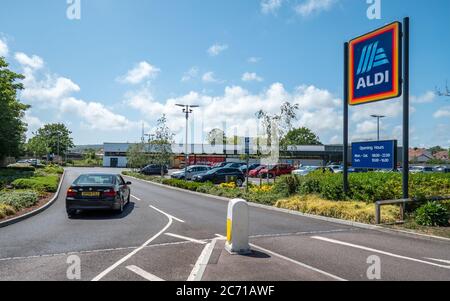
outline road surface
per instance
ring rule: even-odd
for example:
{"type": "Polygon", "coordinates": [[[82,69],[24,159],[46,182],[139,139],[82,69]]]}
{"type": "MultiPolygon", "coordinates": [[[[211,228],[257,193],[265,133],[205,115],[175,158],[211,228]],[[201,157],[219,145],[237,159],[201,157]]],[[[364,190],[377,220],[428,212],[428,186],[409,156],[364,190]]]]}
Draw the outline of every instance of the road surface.
{"type": "Polygon", "coordinates": [[[253,254],[249,256],[231,256],[223,250],[226,222],[227,202],[204,196],[199,196],[154,185],[132,179],[132,202],[121,215],[110,212],[98,212],[84,213],[72,220],[67,218],[64,200],[65,192],[72,181],[81,173],[96,171],[119,173],[118,169],[86,169],[68,168],[60,196],[50,208],[38,215],[16,224],[0,229],[0,280],[143,280],[296,280],[300,281],[317,280],[450,280],[450,242],[401,234],[363,229],[261,208],[250,207],[250,231],[253,254]],[[73,271],[74,258],[80,260],[80,274],[73,271]]]}

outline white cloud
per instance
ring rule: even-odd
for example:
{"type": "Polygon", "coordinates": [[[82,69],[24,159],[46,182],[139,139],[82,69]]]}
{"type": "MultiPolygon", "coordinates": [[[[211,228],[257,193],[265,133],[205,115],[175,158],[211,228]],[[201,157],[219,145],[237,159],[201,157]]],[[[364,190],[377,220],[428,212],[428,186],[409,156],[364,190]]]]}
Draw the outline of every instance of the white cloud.
{"type": "Polygon", "coordinates": [[[123,83],[134,84],[138,84],[147,79],[152,79],[156,77],[160,72],[161,70],[158,68],[145,61],[143,61],[138,64],[132,69],[127,72],[127,74],[119,78],[118,80],[123,83]]]}
{"type": "Polygon", "coordinates": [[[436,95],[434,92],[430,91],[427,92],[420,96],[411,96],[411,102],[414,103],[420,104],[423,103],[429,103],[433,102],[436,97],[436,95]]]}
{"type": "Polygon", "coordinates": [[[33,116],[29,110],[25,113],[23,120],[27,125],[27,135],[28,137],[32,135],[32,133],[44,125],[44,123],[37,117],[33,116]]]}
{"type": "Polygon", "coordinates": [[[217,44],[212,45],[207,51],[210,56],[217,56],[221,53],[229,48],[230,47],[226,44],[221,44],[215,43],[217,44]]]}
{"type": "MultiPolygon", "coordinates": [[[[281,83],[274,83],[267,89],[258,94],[254,94],[239,86],[230,86],[226,87],[223,94],[214,96],[203,93],[192,91],[182,96],[168,99],[164,102],[156,101],[148,89],[135,93],[129,93],[126,97],[125,103],[130,107],[138,111],[149,120],[154,120],[163,114],[167,115],[170,128],[178,134],[177,139],[183,140],[185,121],[181,112],[174,104],[178,103],[195,104],[201,107],[194,110],[193,119],[197,138],[202,136],[202,123],[206,132],[214,128],[222,128],[225,121],[229,134],[233,134],[236,128],[239,135],[245,135],[247,130],[254,135],[258,127],[258,122],[255,116],[256,112],[261,109],[271,114],[279,113],[280,105],[287,101],[299,104],[301,108],[298,112],[298,120],[294,126],[307,126],[317,133],[327,144],[332,137],[339,136],[342,129],[342,118],[340,110],[341,100],[335,98],[330,92],[311,86],[302,86],[289,93],[281,83]],[[308,106],[315,100],[319,101],[320,105],[308,106]]],[[[333,141],[337,141],[337,137],[333,141]]]]}
{"type": "Polygon", "coordinates": [[[55,78],[52,76],[48,76],[46,80],[40,81],[36,80],[33,76],[27,78],[24,82],[25,89],[22,92],[22,98],[31,102],[40,102],[46,105],[57,105],[60,99],[69,95],[72,93],[80,91],[80,87],[71,80],[63,77],[59,77],[55,78]]]}
{"type": "Polygon", "coordinates": [[[19,52],[15,54],[15,59],[21,64],[23,68],[30,68],[34,70],[36,70],[40,69],[44,66],[44,62],[42,58],[38,56],[34,55],[31,57],[21,52],[19,52]]]}
{"type": "Polygon", "coordinates": [[[137,128],[140,123],[134,123],[130,121],[125,117],[121,115],[113,113],[112,111],[106,108],[103,104],[96,102],[88,102],[71,97],[62,99],[60,108],[61,112],[68,114],[75,114],[84,121],[88,128],[96,130],[108,131],[115,130],[126,130],[133,127],[137,128]]]}
{"type": "Polygon", "coordinates": [[[206,72],[202,77],[202,81],[206,83],[222,83],[223,81],[216,78],[215,77],[214,72],[206,72]]]}
{"type": "Polygon", "coordinates": [[[247,62],[250,63],[254,64],[259,63],[262,59],[258,57],[251,57],[247,59],[247,62]]]}
{"type": "Polygon", "coordinates": [[[256,74],[257,73],[251,73],[247,72],[243,74],[241,79],[243,80],[241,81],[248,82],[253,81],[262,82],[264,79],[256,74]]]}
{"type": "Polygon", "coordinates": [[[358,124],[357,123],[357,127],[356,132],[359,134],[365,134],[377,132],[377,128],[378,128],[377,122],[373,121],[369,121],[367,120],[363,122],[358,124]]]}
{"type": "Polygon", "coordinates": [[[440,118],[449,117],[450,119],[450,106],[446,106],[448,107],[444,107],[440,109],[433,115],[435,119],[440,118]]]}
{"type": "Polygon", "coordinates": [[[261,3],[261,12],[264,14],[276,13],[281,7],[283,2],[283,0],[262,0],[261,3]]]}
{"type": "Polygon", "coordinates": [[[199,72],[199,68],[197,67],[192,67],[191,69],[184,74],[181,80],[182,82],[186,82],[191,80],[197,77],[199,72]]]}
{"type": "Polygon", "coordinates": [[[305,0],[300,4],[295,7],[295,12],[303,17],[307,17],[313,14],[317,14],[323,11],[327,11],[327,10],[331,9],[332,6],[337,3],[337,0],[305,0]]]}
{"type": "Polygon", "coordinates": [[[0,57],[4,57],[8,56],[9,50],[7,43],[4,40],[0,39],[0,57]]]}

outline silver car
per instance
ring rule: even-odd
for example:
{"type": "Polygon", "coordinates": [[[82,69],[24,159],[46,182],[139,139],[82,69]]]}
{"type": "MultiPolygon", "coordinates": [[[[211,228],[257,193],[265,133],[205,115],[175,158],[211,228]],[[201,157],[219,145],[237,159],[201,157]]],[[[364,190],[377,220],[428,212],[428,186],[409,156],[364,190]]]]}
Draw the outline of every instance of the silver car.
{"type": "Polygon", "coordinates": [[[170,176],[175,179],[180,179],[191,180],[194,176],[208,172],[211,168],[209,166],[199,165],[192,165],[194,166],[189,166],[187,169],[187,174],[185,177],[185,171],[183,170],[176,172],[175,172],[170,176]]]}

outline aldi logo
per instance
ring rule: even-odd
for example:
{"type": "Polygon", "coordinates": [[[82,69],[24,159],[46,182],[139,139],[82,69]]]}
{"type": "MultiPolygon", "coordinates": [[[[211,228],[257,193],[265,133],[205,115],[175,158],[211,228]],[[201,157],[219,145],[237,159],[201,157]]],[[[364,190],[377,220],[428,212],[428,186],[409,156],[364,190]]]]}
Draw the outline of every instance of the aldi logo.
{"type": "Polygon", "coordinates": [[[349,44],[349,80],[349,105],[356,105],[399,97],[401,94],[401,24],[396,22],[387,26],[353,40],[349,44]]]}

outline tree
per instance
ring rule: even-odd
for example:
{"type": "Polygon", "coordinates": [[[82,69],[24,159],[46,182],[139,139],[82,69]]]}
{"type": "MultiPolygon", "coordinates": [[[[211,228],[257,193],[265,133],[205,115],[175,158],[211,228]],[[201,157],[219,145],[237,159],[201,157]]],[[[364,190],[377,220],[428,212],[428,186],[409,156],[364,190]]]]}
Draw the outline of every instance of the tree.
{"type": "Polygon", "coordinates": [[[37,139],[42,139],[46,144],[48,148],[50,153],[62,156],[68,152],[68,150],[74,147],[73,140],[70,136],[72,132],[62,123],[58,123],[54,124],[48,124],[37,130],[34,136],[39,138],[37,139]]]}
{"type": "Polygon", "coordinates": [[[39,136],[34,136],[33,138],[29,139],[28,143],[26,145],[26,153],[34,157],[38,157],[40,158],[50,153],[50,150],[46,142],[43,137],[39,136]]]}
{"type": "Polygon", "coordinates": [[[128,150],[127,153],[128,163],[129,167],[134,168],[134,169],[141,168],[148,164],[149,160],[149,156],[146,153],[145,149],[145,145],[142,143],[139,144],[131,145],[128,150]]]}
{"type": "Polygon", "coordinates": [[[226,143],[227,139],[224,132],[221,129],[215,128],[208,133],[206,139],[209,144],[213,145],[213,146],[217,144],[221,145],[226,143]]]}
{"type": "Polygon", "coordinates": [[[23,148],[26,139],[25,135],[27,128],[27,124],[22,121],[26,110],[31,107],[20,102],[17,98],[18,92],[23,89],[23,84],[16,81],[24,79],[23,75],[15,73],[8,69],[8,65],[4,58],[0,57],[0,160],[1,160],[8,156],[14,157],[19,155],[23,148]]]}
{"type": "Polygon", "coordinates": [[[262,124],[266,132],[268,145],[272,145],[273,126],[276,126],[276,130],[278,131],[278,136],[282,137],[288,132],[292,129],[292,125],[293,121],[297,119],[297,111],[299,108],[298,104],[291,105],[293,104],[286,102],[281,105],[280,109],[280,113],[272,115],[262,110],[258,111],[256,114],[257,118],[262,121],[262,124]]]}
{"type": "Polygon", "coordinates": [[[433,155],[434,155],[439,152],[444,151],[446,150],[440,146],[435,146],[429,149],[429,150],[432,154],[433,155]]]}
{"type": "Polygon", "coordinates": [[[281,144],[285,146],[296,145],[319,145],[323,144],[320,141],[318,136],[309,129],[305,127],[300,127],[302,128],[293,129],[286,134],[282,139],[281,144]]]}
{"type": "Polygon", "coordinates": [[[174,142],[174,135],[171,131],[167,124],[167,119],[165,114],[157,122],[157,126],[153,136],[151,135],[154,140],[150,141],[152,156],[152,162],[156,164],[161,166],[161,176],[164,176],[164,166],[169,164],[173,154],[172,149],[172,145],[174,142]]]}

